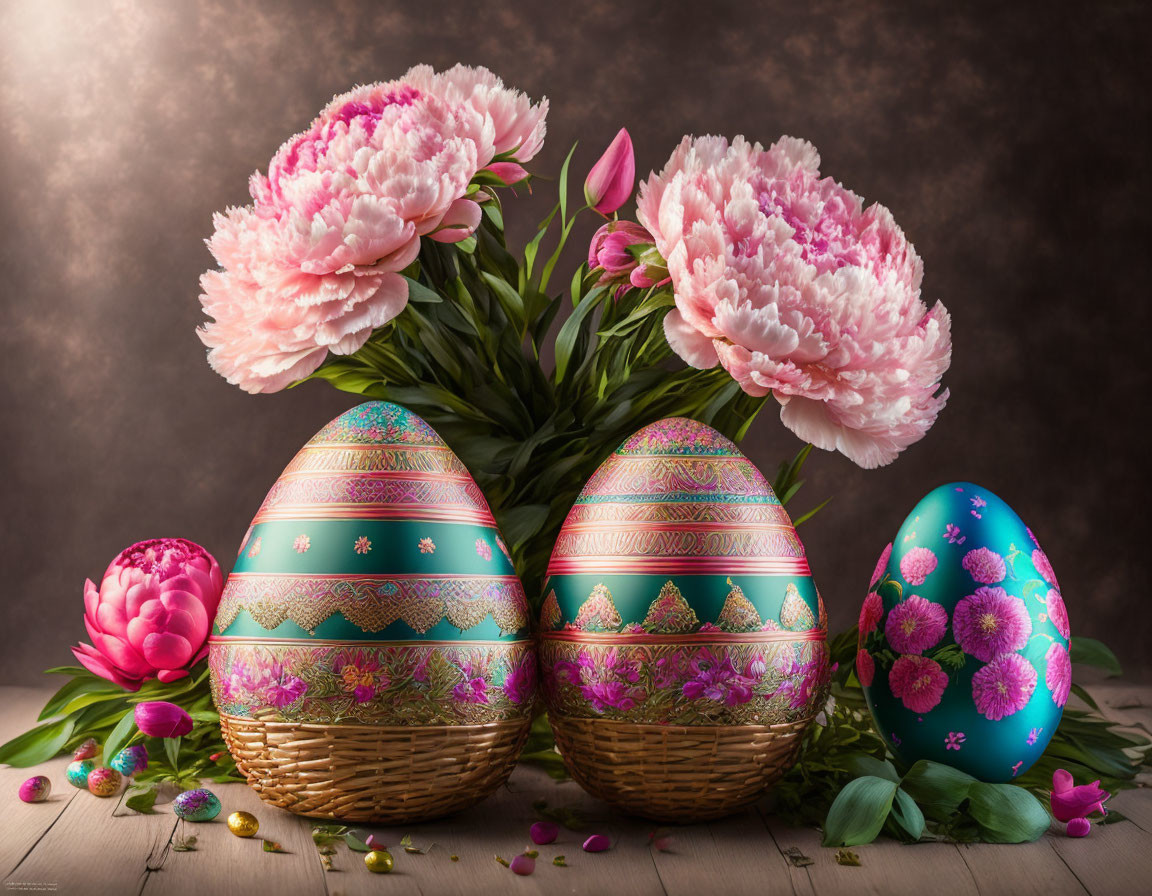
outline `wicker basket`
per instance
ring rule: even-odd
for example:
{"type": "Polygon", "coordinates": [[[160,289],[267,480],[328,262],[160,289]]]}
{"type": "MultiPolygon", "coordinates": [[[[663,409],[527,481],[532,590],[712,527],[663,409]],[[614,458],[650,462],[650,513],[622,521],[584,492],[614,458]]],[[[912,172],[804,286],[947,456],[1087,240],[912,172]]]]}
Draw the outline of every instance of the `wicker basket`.
{"type": "Polygon", "coordinates": [[[241,772],[264,801],[300,815],[357,822],[406,823],[429,820],[460,811],[486,798],[507,780],[527,736],[531,720],[519,719],[472,725],[391,727],[354,726],[269,722],[221,714],[223,737],[241,772]]]}
{"type": "Polygon", "coordinates": [[[668,726],[549,715],[556,741],[569,773],[586,791],[626,812],[661,822],[694,822],[720,818],[756,801],[793,763],[810,720],[767,726],[668,726]]]}

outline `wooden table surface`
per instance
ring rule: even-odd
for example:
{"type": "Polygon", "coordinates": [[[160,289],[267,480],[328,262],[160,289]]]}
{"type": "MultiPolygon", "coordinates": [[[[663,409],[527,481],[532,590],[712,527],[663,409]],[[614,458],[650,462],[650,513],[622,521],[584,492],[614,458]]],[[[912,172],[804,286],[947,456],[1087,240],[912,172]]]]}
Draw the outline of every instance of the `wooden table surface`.
{"type": "MultiPolygon", "coordinates": [[[[1037,842],[1023,845],[900,844],[889,839],[856,848],[861,867],[839,866],[816,830],[786,827],[761,806],[713,823],[677,827],[669,851],[660,853],[648,845],[652,823],[617,814],[569,781],[558,785],[537,769],[519,767],[506,787],[474,809],[444,820],[401,828],[368,827],[388,844],[396,862],[392,875],[372,875],[358,854],[339,846],[332,871],[324,871],[309,832],[316,821],[264,806],[246,784],[212,786],[225,807],[216,822],[183,826],[198,837],[195,852],[169,849],[178,825],[169,805],[158,805],[156,814],[142,816],[123,807],[121,799],[99,799],[66,784],[63,757],[35,769],[53,780],[53,795],[45,804],[22,804],[17,787],[33,770],[0,767],[0,870],[7,892],[208,896],[212,894],[386,894],[569,893],[692,896],[699,894],[948,894],[1138,894],[1152,891],[1152,790],[1127,791],[1108,803],[1130,821],[1099,827],[1083,840],[1069,839],[1055,828],[1037,842]],[[552,807],[575,806],[594,819],[591,829],[611,836],[614,846],[607,853],[585,854],[580,847],[582,836],[562,828],[557,843],[541,847],[534,875],[519,878],[494,860],[497,854],[509,860],[529,846],[528,827],[537,819],[532,803],[543,797],[552,807]],[[260,835],[281,842],[286,854],[264,853],[260,843],[232,837],[224,821],[228,812],[247,809],[260,819],[260,835]],[[783,853],[796,846],[814,864],[795,868],[783,853]],[[398,843],[406,832],[427,854],[407,855],[398,843]],[[563,854],[569,867],[554,867],[552,857],[563,854]]],[[[1099,685],[1092,692],[1117,720],[1152,727],[1152,686],[1099,685]]],[[[0,687],[0,741],[30,726],[48,691],[0,687]]]]}

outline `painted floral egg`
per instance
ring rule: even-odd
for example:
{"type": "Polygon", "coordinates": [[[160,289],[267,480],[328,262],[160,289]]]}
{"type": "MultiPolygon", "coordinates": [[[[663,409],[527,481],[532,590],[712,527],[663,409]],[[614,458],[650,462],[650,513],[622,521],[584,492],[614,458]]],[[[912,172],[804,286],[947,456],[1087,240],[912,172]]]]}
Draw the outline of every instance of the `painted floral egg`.
{"type": "Polygon", "coordinates": [[[401,821],[442,815],[478,800],[506,780],[529,725],[536,691],[536,659],[529,631],[526,599],[488,505],[467,469],[430,426],[404,407],[372,401],[352,409],[328,424],[296,455],[266,497],[244,539],[217,612],[209,656],[213,694],[233,757],[265,800],[303,814],[356,820],[401,821]]]}
{"type": "Polygon", "coordinates": [[[119,791],[122,781],[122,774],[114,768],[106,767],[96,767],[89,775],[87,781],[87,787],[90,792],[101,797],[112,796],[119,791]]]}
{"type": "Polygon", "coordinates": [[[75,760],[68,765],[66,769],[66,778],[71,785],[80,789],[87,789],[89,775],[96,767],[95,762],[91,759],[84,759],[80,760],[75,760]]]}
{"type": "MultiPolygon", "coordinates": [[[[595,795],[652,818],[716,817],[754,799],[791,758],[791,748],[752,751],[752,727],[779,726],[780,737],[798,737],[823,704],[828,674],[825,614],[800,541],[786,512],[761,473],[726,437],[699,422],[673,417],[641,429],[604,462],[587,483],[562,526],[548,569],[539,626],[544,690],[556,736],[573,776],[595,795]],[[749,763],[748,788],[736,793],[724,781],[684,780],[683,805],[651,805],[633,780],[605,784],[606,776],[590,767],[613,761],[596,750],[619,750],[621,737],[674,736],[669,726],[699,726],[689,741],[696,745],[705,731],[748,755],[730,756],[733,766],[749,763]],[[730,733],[732,726],[750,726],[748,736],[730,733]],[[718,796],[716,806],[699,797],[706,791],[718,796]],[[775,753],[775,766],[764,758],[775,753]]],[[[676,790],[674,769],[645,769],[642,777],[667,794],[676,790]]],[[[699,774],[704,774],[717,754],[699,756],[699,774]]],[[[662,750],[650,748],[648,763],[662,750]]]]}
{"type": "Polygon", "coordinates": [[[30,803],[42,802],[48,799],[51,793],[51,780],[45,776],[40,775],[24,780],[19,789],[19,797],[23,802],[30,803]]]}
{"type": "Polygon", "coordinates": [[[879,559],[860,616],[856,670],[876,724],[897,755],[908,764],[923,759],[946,763],[988,782],[1003,782],[1027,771],[1042,754],[1059,723],[1070,692],[1069,618],[1051,565],[1032,532],[1006,503],[987,489],[961,481],[936,488],[917,505],[879,559]]]}
{"type": "Polygon", "coordinates": [[[172,804],[174,814],[188,822],[205,822],[214,819],[221,810],[221,803],[217,796],[208,789],[193,789],[182,792],[175,797],[172,804]]]}
{"type": "Polygon", "coordinates": [[[137,744],[122,749],[111,759],[110,766],[124,776],[130,777],[148,768],[148,755],[145,745],[137,744]]]}

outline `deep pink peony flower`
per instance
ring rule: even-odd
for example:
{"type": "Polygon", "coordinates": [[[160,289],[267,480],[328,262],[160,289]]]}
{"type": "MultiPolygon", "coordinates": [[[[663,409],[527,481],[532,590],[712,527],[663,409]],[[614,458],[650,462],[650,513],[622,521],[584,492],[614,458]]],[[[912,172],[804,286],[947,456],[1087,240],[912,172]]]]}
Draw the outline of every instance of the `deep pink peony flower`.
{"type": "Polygon", "coordinates": [[[902,701],[906,708],[917,713],[926,713],[939,704],[948,681],[948,677],[937,661],[921,656],[901,656],[894,662],[889,674],[889,686],[893,695],[902,701]]]}
{"type": "Polygon", "coordinates": [[[164,700],[138,703],[134,709],[134,718],[138,729],[148,737],[170,738],[179,737],[191,731],[193,727],[193,722],[189,714],[180,707],[164,700]]]}
{"type": "Polygon", "coordinates": [[[1101,789],[1099,779],[1091,784],[1074,786],[1074,777],[1065,769],[1057,769],[1053,776],[1053,785],[1050,798],[1051,806],[1054,817],[1061,822],[1068,822],[1078,818],[1084,818],[1096,812],[1106,813],[1103,803],[1110,798],[1111,794],[1101,789]]]}
{"type": "Polygon", "coordinates": [[[883,603],[879,594],[871,591],[864,599],[859,618],[859,633],[862,638],[876,629],[883,614],[883,603]]]}
{"type": "Polygon", "coordinates": [[[984,547],[980,547],[967,552],[962,561],[962,566],[976,582],[984,584],[995,584],[1003,581],[1006,575],[1006,565],[1001,555],[984,547]]]}
{"type": "Polygon", "coordinates": [[[924,547],[914,547],[903,556],[900,562],[900,570],[902,575],[908,583],[914,586],[922,585],[930,574],[937,568],[938,558],[931,549],[924,547]]]}
{"type": "Polygon", "coordinates": [[[872,683],[875,671],[875,664],[873,659],[869,652],[861,648],[857,653],[855,666],[857,677],[863,687],[869,687],[872,683]]]}
{"type": "Polygon", "coordinates": [[[88,670],[134,692],[144,680],[155,678],[167,683],[188,675],[188,668],[207,655],[206,641],[222,592],[223,578],[216,560],[203,548],[187,539],[173,538],[139,542],[121,552],[108,567],[99,588],[89,579],[85,584],[85,625],[94,645],[80,644],[72,649],[75,656],[88,670]]]}
{"type": "Polygon", "coordinates": [[[249,182],[253,204],[217,215],[209,247],[222,269],[205,273],[201,278],[203,310],[215,320],[199,329],[214,370],[249,392],[276,391],[313,372],[330,352],[349,355],[360,348],[374,329],[395,318],[407,304],[407,285],[398,272],[415,260],[422,236],[449,242],[466,238],[480,222],[480,206],[465,194],[473,177],[501,155],[499,177],[514,176],[506,163],[531,160],[543,142],[547,101],[534,105],[486,69],[459,66],[440,74],[418,65],[397,81],[362,86],[334,98],[307,130],[288,140],[271,160],[267,174],[255,173],[249,182]]]}
{"type": "Polygon", "coordinates": [[[894,545],[890,542],[884,549],[879,557],[869,584],[869,588],[877,584],[887,567],[894,545]]]}
{"type": "Polygon", "coordinates": [[[1049,648],[1045,657],[1046,664],[1045,681],[1054,702],[1057,706],[1062,707],[1066,704],[1069,696],[1071,684],[1071,665],[1068,651],[1063,645],[1054,642],[1049,648]]]}
{"type": "Polygon", "coordinates": [[[1025,707],[1033,695],[1037,681],[1036,669],[1019,653],[1003,653],[981,668],[974,674],[972,682],[974,702],[978,711],[990,720],[997,721],[1015,713],[1025,707]]]}
{"type": "Polygon", "coordinates": [[[964,652],[983,662],[988,662],[1003,653],[1019,650],[1026,644],[1032,632],[1032,623],[1026,607],[1020,598],[1012,597],[999,587],[979,587],[975,593],[960,600],[953,613],[953,628],[954,638],[964,652]]]}
{"type": "Polygon", "coordinates": [[[942,638],[947,628],[947,612],[944,607],[916,595],[912,595],[893,607],[888,616],[885,627],[885,634],[889,643],[896,652],[902,654],[918,654],[936,645],[942,638]]]}
{"type": "Polygon", "coordinates": [[[1047,594],[1046,599],[1047,613],[1049,618],[1062,636],[1066,639],[1070,637],[1070,624],[1065,604],[1059,591],[1055,589],[1050,589],[1047,594]]]}
{"type": "Polygon", "coordinates": [[[947,390],[937,395],[939,383],[951,360],[950,319],[942,304],[928,311],[920,297],[922,262],[886,208],[875,203],[865,211],[861,198],[829,178],[820,179],[818,152],[806,141],[784,136],[768,150],[744,138],[685,137],[662,170],[641,183],[637,217],[653,234],[673,279],[676,306],[663,321],[668,342],[687,363],[701,369],[721,364],[750,395],[774,394],[782,406],[781,420],[798,435],[821,448],[839,450],[859,465],[870,468],[885,464],[925,434],[946,402],[947,390]]]}
{"type": "Polygon", "coordinates": [[[1060,588],[1049,560],[1043,550],[1037,546],[1033,551],[1031,556],[1032,562],[1038,574],[1050,585],[1056,588],[1060,588]]]}

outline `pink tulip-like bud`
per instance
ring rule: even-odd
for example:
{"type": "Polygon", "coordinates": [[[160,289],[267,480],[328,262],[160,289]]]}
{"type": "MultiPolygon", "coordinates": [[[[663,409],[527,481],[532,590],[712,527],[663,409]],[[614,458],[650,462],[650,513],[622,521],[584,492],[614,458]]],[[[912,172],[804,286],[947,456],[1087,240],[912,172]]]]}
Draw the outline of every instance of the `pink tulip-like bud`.
{"type": "Polygon", "coordinates": [[[512,162],[497,162],[489,165],[486,170],[497,176],[507,185],[512,185],[528,177],[529,172],[519,164],[512,162]]]}
{"type": "Polygon", "coordinates": [[[1074,818],[1068,821],[1066,828],[1066,833],[1068,837],[1080,838],[1088,836],[1091,830],[1091,824],[1088,819],[1082,818],[1074,818]]]}
{"type": "Polygon", "coordinates": [[[1055,818],[1062,822],[1070,822],[1074,819],[1083,818],[1095,812],[1105,813],[1103,803],[1112,795],[1100,788],[1099,781],[1084,785],[1074,786],[1074,780],[1071,774],[1063,769],[1057,769],[1053,776],[1053,787],[1050,799],[1052,811],[1055,818]]]}
{"type": "Polygon", "coordinates": [[[592,238],[589,248],[588,264],[591,271],[601,270],[598,285],[621,284],[621,292],[632,280],[632,276],[639,267],[636,251],[643,250],[641,254],[656,252],[651,243],[651,236],[641,225],[628,221],[610,221],[601,227],[592,238]]]}
{"type": "Polygon", "coordinates": [[[605,835],[599,834],[595,834],[586,839],[582,847],[585,852],[600,852],[608,850],[611,844],[609,838],[605,835]]]}
{"type": "Polygon", "coordinates": [[[532,825],[530,829],[530,837],[533,843],[539,845],[549,844],[555,841],[558,836],[559,829],[557,824],[550,822],[537,822],[532,825]]]}
{"type": "Polygon", "coordinates": [[[223,578],[217,561],[203,548],[187,539],[171,538],[138,542],[120,553],[109,566],[98,589],[90,579],[85,583],[85,624],[93,645],[82,643],[72,649],[77,659],[92,672],[135,692],[143,681],[155,678],[167,683],[186,676],[190,667],[207,654],[206,640],[223,590],[223,578]]]}
{"type": "Polygon", "coordinates": [[[429,238],[435,241],[445,243],[454,243],[465,239],[473,233],[480,222],[482,211],[477,203],[469,199],[462,198],[453,202],[441,221],[439,228],[428,234],[429,238]]]}
{"type": "Polygon", "coordinates": [[[136,725],[141,732],[150,737],[173,738],[182,736],[192,730],[193,722],[189,714],[177,705],[162,701],[152,701],[137,704],[134,711],[136,725]]]}
{"type": "Polygon", "coordinates": [[[518,875],[524,876],[531,875],[535,869],[535,858],[525,855],[518,855],[511,860],[509,867],[512,872],[518,875]]]}
{"type": "Polygon", "coordinates": [[[626,129],[622,127],[605,152],[589,172],[585,182],[585,197],[589,205],[603,215],[612,214],[631,197],[635,180],[635,163],[632,142],[626,129]]]}

